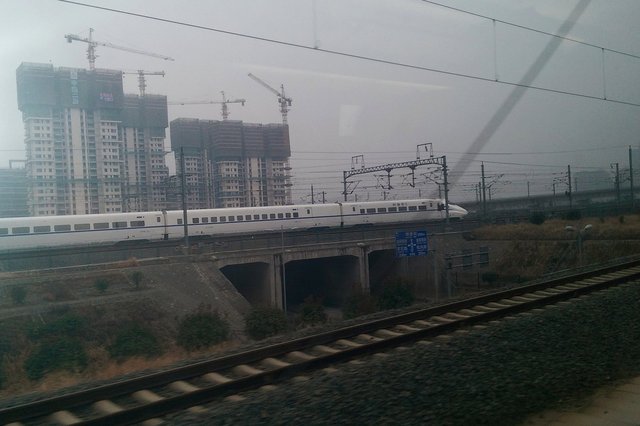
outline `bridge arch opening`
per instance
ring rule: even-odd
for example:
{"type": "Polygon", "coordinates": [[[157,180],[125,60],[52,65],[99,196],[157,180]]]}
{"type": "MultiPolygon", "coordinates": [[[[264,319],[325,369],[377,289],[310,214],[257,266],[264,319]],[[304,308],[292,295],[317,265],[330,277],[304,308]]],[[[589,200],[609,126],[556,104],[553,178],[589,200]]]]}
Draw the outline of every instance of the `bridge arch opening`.
{"type": "Polygon", "coordinates": [[[269,306],[271,302],[270,291],[270,276],[271,270],[269,264],[261,262],[225,266],[220,269],[225,276],[234,286],[243,297],[253,306],[269,306]]]}

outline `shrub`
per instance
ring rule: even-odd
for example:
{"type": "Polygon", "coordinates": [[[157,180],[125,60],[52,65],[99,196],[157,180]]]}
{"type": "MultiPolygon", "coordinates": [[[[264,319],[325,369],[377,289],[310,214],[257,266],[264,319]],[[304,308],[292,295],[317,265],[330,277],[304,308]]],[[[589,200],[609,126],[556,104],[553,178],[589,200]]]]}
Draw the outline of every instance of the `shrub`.
{"type": "Polygon", "coordinates": [[[66,337],[60,339],[50,340],[40,345],[25,361],[24,365],[28,378],[32,380],[37,380],[43,377],[46,373],[57,370],[80,371],[86,367],[87,363],[87,355],[79,340],[66,337]]]}
{"type": "Polygon", "coordinates": [[[345,319],[349,319],[364,315],[370,314],[376,311],[376,300],[369,294],[359,292],[351,295],[346,301],[343,307],[343,316],[345,319]]]}
{"type": "Polygon", "coordinates": [[[414,298],[410,284],[407,283],[400,279],[394,279],[396,280],[389,281],[383,285],[382,291],[378,297],[377,304],[379,309],[384,310],[400,308],[411,305],[414,300],[414,298]]]}
{"type": "Polygon", "coordinates": [[[134,283],[135,289],[139,289],[142,281],[143,275],[144,274],[140,271],[136,271],[132,273],[130,277],[133,283],[134,283]]]}
{"type": "Polygon", "coordinates": [[[101,293],[105,293],[109,286],[109,281],[104,278],[97,278],[94,285],[97,290],[101,293]]]}
{"type": "Polygon", "coordinates": [[[258,340],[284,332],[287,328],[287,321],[286,316],[282,310],[275,308],[256,308],[249,313],[245,318],[245,332],[252,338],[258,340]]]}
{"type": "Polygon", "coordinates": [[[17,285],[10,288],[10,295],[12,300],[15,305],[23,305],[25,301],[27,294],[27,288],[23,285],[17,285]]]}
{"type": "Polygon", "coordinates": [[[48,323],[32,326],[27,333],[30,338],[35,340],[47,337],[76,337],[80,335],[84,329],[84,319],[74,314],[69,313],[48,323]]]}
{"type": "Polygon", "coordinates": [[[187,316],[179,323],[177,341],[178,345],[188,350],[195,350],[208,347],[219,343],[227,339],[229,335],[230,328],[228,323],[216,313],[210,312],[199,312],[187,316]]]}
{"type": "Polygon", "coordinates": [[[619,218],[619,222],[620,224],[624,224],[625,222],[625,216],[620,216],[619,218]]]}
{"type": "Polygon", "coordinates": [[[529,217],[529,221],[531,224],[540,225],[544,223],[546,219],[545,213],[543,212],[532,212],[529,217]]]}
{"type": "Polygon", "coordinates": [[[137,356],[152,357],[157,355],[162,352],[159,344],[156,338],[152,332],[137,325],[130,325],[122,330],[118,333],[114,342],[108,348],[109,353],[112,358],[121,359],[128,357],[137,356]]]}
{"type": "Polygon", "coordinates": [[[299,318],[301,323],[304,324],[312,325],[320,323],[325,323],[327,320],[327,315],[321,299],[315,298],[312,296],[310,296],[305,299],[303,304],[301,305],[301,309],[299,318]]]}

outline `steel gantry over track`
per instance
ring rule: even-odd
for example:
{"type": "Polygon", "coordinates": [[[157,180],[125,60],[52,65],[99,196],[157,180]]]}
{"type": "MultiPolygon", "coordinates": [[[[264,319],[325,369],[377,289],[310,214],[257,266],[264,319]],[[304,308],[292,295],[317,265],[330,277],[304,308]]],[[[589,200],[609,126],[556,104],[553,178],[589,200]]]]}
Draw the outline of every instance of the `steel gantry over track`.
{"type": "Polygon", "coordinates": [[[442,167],[443,171],[445,207],[447,223],[449,218],[448,193],[448,172],[446,160],[446,156],[440,157],[432,157],[425,159],[419,159],[411,161],[381,165],[343,171],[343,193],[345,203],[349,193],[347,188],[348,184],[347,180],[351,177],[358,175],[373,173],[383,171],[387,172],[388,189],[391,189],[391,171],[395,169],[410,168],[412,177],[412,186],[415,186],[415,169],[420,166],[433,165],[438,165],[442,167]]]}

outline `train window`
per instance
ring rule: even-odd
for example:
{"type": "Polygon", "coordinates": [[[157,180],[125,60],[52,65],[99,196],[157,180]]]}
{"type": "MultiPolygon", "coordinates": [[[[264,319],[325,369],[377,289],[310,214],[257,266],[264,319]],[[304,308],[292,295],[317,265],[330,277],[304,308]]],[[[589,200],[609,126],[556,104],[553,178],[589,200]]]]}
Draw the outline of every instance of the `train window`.
{"type": "Polygon", "coordinates": [[[354,207],[352,207],[352,211],[355,212],[356,210],[356,208],[354,207]]]}
{"type": "Polygon", "coordinates": [[[145,222],[143,220],[140,220],[136,221],[131,221],[130,224],[131,227],[143,227],[145,226],[145,222]]]}
{"type": "Polygon", "coordinates": [[[409,206],[408,209],[410,211],[417,211],[417,206],[409,206]]]}
{"type": "Polygon", "coordinates": [[[216,217],[211,217],[210,220],[211,218],[211,223],[215,223],[218,222],[218,218],[216,217]]]}
{"type": "Polygon", "coordinates": [[[429,207],[433,207],[433,203],[431,201],[429,204],[429,207]]]}
{"type": "Polygon", "coordinates": [[[93,226],[94,230],[103,229],[107,229],[109,228],[109,224],[107,223],[94,223],[93,226]]]}
{"type": "Polygon", "coordinates": [[[262,220],[266,220],[268,219],[268,215],[267,214],[263,214],[261,215],[262,219],[262,220]]]}
{"type": "Polygon", "coordinates": [[[389,207],[388,210],[388,212],[397,212],[397,207],[389,207]]]}
{"type": "Polygon", "coordinates": [[[245,219],[248,221],[250,221],[252,217],[250,216],[252,215],[245,215],[245,219]]]}
{"type": "Polygon", "coordinates": [[[8,235],[8,228],[0,228],[0,235],[8,235]]]}
{"type": "Polygon", "coordinates": [[[283,219],[284,217],[283,213],[278,213],[277,215],[278,219],[283,219]]]}
{"type": "Polygon", "coordinates": [[[293,212],[293,216],[294,218],[298,218],[299,216],[298,212],[293,212]]]}
{"type": "Polygon", "coordinates": [[[306,209],[306,213],[308,214],[312,213],[310,211],[310,209],[306,209]]]}
{"type": "Polygon", "coordinates": [[[236,217],[237,221],[243,221],[244,219],[245,218],[241,215],[239,215],[236,217]]]}
{"type": "Polygon", "coordinates": [[[401,206],[400,208],[399,206],[399,211],[401,212],[405,212],[407,211],[407,207],[405,206],[401,206]]]}
{"type": "Polygon", "coordinates": [[[256,214],[254,216],[253,214],[253,218],[254,220],[258,220],[260,219],[260,215],[256,214]]]}
{"type": "Polygon", "coordinates": [[[291,213],[287,212],[286,214],[285,212],[285,217],[287,218],[291,218],[291,213]]]}
{"type": "Polygon", "coordinates": [[[71,226],[69,225],[54,225],[54,231],[57,232],[71,231],[71,226]]]}
{"type": "Polygon", "coordinates": [[[178,225],[182,225],[183,223],[183,219],[179,219],[181,218],[177,219],[177,223],[178,225]]]}
{"type": "Polygon", "coordinates": [[[365,209],[360,209],[360,214],[365,214],[365,209]]]}
{"type": "Polygon", "coordinates": [[[74,224],[74,230],[78,231],[83,230],[89,230],[90,228],[90,224],[74,224]]]}
{"type": "Polygon", "coordinates": [[[126,228],[127,226],[127,222],[125,221],[119,221],[115,222],[112,222],[112,227],[115,228],[126,228]]]}
{"type": "Polygon", "coordinates": [[[161,222],[161,218],[159,217],[160,216],[156,217],[156,222],[159,223],[161,222]]]}
{"type": "Polygon", "coordinates": [[[366,209],[366,212],[369,214],[375,213],[376,211],[376,209],[374,208],[370,208],[366,209]]]}
{"type": "Polygon", "coordinates": [[[229,222],[233,222],[235,221],[235,217],[233,216],[228,216],[228,220],[229,222]]]}
{"type": "Polygon", "coordinates": [[[273,213],[271,213],[270,215],[269,213],[269,218],[271,219],[275,219],[276,217],[277,216],[273,213]]]}
{"type": "Polygon", "coordinates": [[[227,219],[225,216],[221,216],[223,217],[220,217],[220,222],[226,222],[226,218],[227,219]]]}
{"type": "Polygon", "coordinates": [[[46,225],[42,226],[34,226],[34,232],[37,233],[41,233],[50,232],[51,228],[50,226],[46,225]]]}
{"type": "Polygon", "coordinates": [[[386,213],[387,209],[385,208],[378,208],[377,211],[379,213],[386,213]]]}
{"type": "Polygon", "coordinates": [[[198,224],[200,222],[199,218],[192,218],[192,223],[194,224],[198,224]]]}
{"type": "Polygon", "coordinates": [[[201,220],[202,223],[208,223],[208,217],[203,217],[201,220]]]}
{"type": "Polygon", "coordinates": [[[427,209],[426,205],[420,205],[419,207],[418,205],[418,210],[421,211],[426,211],[427,209]]]}
{"type": "Polygon", "coordinates": [[[30,227],[16,227],[12,228],[12,234],[26,234],[30,232],[30,227]]]}

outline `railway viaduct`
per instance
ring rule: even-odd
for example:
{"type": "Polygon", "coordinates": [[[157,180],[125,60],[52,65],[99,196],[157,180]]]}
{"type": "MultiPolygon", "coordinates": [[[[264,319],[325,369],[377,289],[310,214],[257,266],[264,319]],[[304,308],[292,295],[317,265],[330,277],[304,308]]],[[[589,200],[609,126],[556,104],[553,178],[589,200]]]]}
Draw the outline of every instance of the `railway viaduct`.
{"type": "MultiPolygon", "coordinates": [[[[41,252],[20,258],[0,257],[0,268],[5,271],[84,265],[93,269],[97,264],[130,260],[157,258],[159,264],[174,262],[180,257],[184,263],[208,262],[216,267],[247,301],[253,305],[268,305],[283,308],[287,305],[297,305],[309,296],[321,297],[325,305],[339,307],[352,292],[375,293],[389,277],[402,277],[412,283],[418,297],[430,298],[447,292],[444,276],[444,254],[472,248],[474,242],[462,239],[463,231],[469,224],[457,223],[445,228],[443,224],[427,224],[314,232],[272,233],[239,238],[228,238],[209,241],[193,241],[188,253],[181,245],[152,245],[135,247],[81,248],[41,252]],[[395,253],[395,232],[399,231],[426,230],[429,236],[429,252],[428,256],[396,258],[395,253]]],[[[225,279],[217,273],[213,280],[225,279]]]]}

